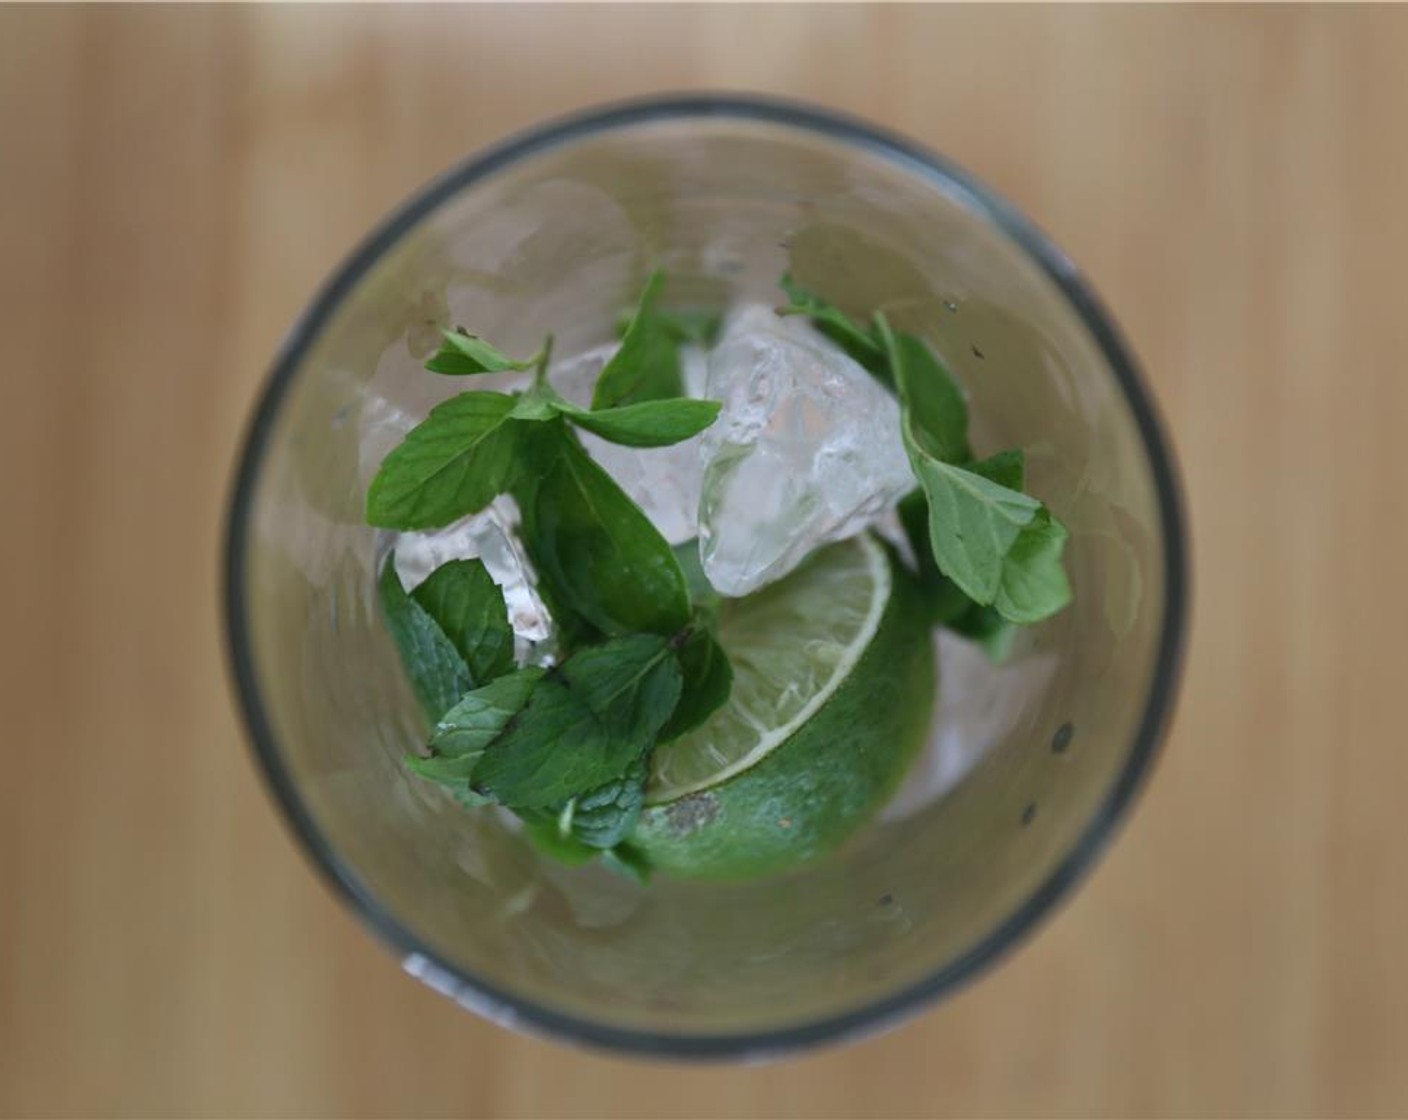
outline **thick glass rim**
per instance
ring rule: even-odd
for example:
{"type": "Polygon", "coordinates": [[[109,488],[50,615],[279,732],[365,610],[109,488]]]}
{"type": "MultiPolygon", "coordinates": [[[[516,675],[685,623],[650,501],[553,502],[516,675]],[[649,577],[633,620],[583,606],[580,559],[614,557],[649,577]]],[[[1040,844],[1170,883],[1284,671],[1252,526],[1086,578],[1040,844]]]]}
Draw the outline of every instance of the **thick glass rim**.
{"type": "Polygon", "coordinates": [[[468,158],[426,186],[384,219],[339,266],[298,319],[281,346],[243,439],[225,528],[223,608],[229,672],[259,768],[287,823],[326,882],[376,936],[402,957],[403,967],[464,1006],[502,1025],[579,1044],[664,1058],[758,1059],[880,1031],[908,1018],[979,975],[1013,949],[1092,868],[1146,780],[1169,720],[1180,676],[1187,627],[1188,587],[1185,520],[1177,474],[1158,414],[1132,353],[1090,286],[1067,257],[1018,210],[946,159],[884,129],[835,112],[780,99],[711,94],[653,97],[591,108],[528,129],[468,158]],[[283,759],[258,683],[247,624],[246,561],[252,501],[276,417],[303,359],[333,314],[376,262],[422,220],[463,190],[517,161],[597,133],[644,124],[710,118],[774,124],[817,133],[881,157],[934,184],[997,226],[1044,272],[1070,303],[1110,365],[1131,409],[1150,465],[1160,510],[1165,578],[1162,627],[1149,694],[1123,769],[1079,838],[1054,871],[1015,911],[963,955],[903,990],[850,1011],[801,1025],[752,1033],[694,1034],[623,1029],[567,1014],[517,996],[445,959],[386,909],[322,834],[283,759]]]}

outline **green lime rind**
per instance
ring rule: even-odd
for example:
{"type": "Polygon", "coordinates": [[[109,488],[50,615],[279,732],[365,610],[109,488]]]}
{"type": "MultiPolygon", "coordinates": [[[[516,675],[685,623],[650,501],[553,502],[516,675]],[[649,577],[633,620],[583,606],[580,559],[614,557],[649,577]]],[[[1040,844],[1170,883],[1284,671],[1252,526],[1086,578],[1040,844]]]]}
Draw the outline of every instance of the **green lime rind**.
{"type": "Polygon", "coordinates": [[[894,792],[925,739],[931,717],[935,691],[934,657],[930,634],[914,579],[890,556],[894,587],[875,635],[845,681],[806,723],[755,765],[715,786],[645,810],[632,839],[657,871],[680,878],[722,880],[748,879],[788,870],[831,852],[877,812],[894,792]]]}

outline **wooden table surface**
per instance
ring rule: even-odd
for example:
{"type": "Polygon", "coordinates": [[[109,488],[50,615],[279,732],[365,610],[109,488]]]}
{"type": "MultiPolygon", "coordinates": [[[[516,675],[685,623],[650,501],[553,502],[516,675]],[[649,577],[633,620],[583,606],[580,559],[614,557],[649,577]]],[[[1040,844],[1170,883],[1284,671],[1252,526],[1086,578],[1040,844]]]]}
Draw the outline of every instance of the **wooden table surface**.
{"type": "Polygon", "coordinates": [[[0,687],[6,761],[0,783],[0,1112],[8,1115],[997,1116],[1408,1115],[1408,747],[1400,717],[1408,551],[1400,441],[1408,424],[1408,9],[536,7],[414,8],[0,9],[0,491],[4,497],[0,687]],[[312,289],[370,222],[459,155],[550,114],[621,95],[694,87],[751,88],[807,98],[874,118],[947,152],[1022,206],[1089,270],[1146,361],[1181,454],[1196,541],[1196,613],[1183,701],[1163,762],[1126,832],[1086,887],[1005,966],[915,1023],[868,1043],[757,1069],[637,1064],[513,1036],[465,1014],[409,979],[316,881],[260,788],[227,692],[217,614],[217,539],[235,445],[275,344],[312,289]]]}

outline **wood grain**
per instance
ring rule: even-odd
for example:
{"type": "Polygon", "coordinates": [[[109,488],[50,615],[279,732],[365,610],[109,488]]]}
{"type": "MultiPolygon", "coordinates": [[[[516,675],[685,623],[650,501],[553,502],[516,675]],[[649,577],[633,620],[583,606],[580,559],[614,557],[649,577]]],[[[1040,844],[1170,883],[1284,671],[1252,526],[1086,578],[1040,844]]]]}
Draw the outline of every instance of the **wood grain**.
{"type": "Polygon", "coordinates": [[[0,491],[4,496],[0,697],[7,761],[0,782],[0,1113],[11,1115],[981,1116],[1387,1116],[1408,1114],[1408,830],[1400,649],[1408,615],[1401,437],[1408,426],[1408,131],[1408,10],[1389,8],[462,7],[254,8],[0,8],[0,491]],[[1033,214],[1094,277],[1147,363],[1181,451],[1195,534],[1197,609],[1184,700],[1163,764],[1128,830],[1086,888],[1005,967],[915,1023],[882,1039],[767,1068],[697,1068],[629,1063],[504,1034],[412,983],[315,881],[259,787],[227,696],[217,621],[217,537],[235,443],[273,347],[314,286],[373,219],[464,152],[556,112],[629,93],[701,87],[771,90],[863,113],[946,151],[1033,214]]]}

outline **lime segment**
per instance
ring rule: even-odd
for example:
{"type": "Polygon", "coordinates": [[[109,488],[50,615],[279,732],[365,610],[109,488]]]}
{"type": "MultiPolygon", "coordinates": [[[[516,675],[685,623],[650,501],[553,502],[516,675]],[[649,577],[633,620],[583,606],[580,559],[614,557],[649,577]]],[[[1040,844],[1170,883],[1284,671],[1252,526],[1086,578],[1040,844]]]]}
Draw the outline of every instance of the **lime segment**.
{"type": "Polygon", "coordinates": [[[727,602],[720,617],[718,639],[732,662],[735,682],[728,702],[699,728],[655,750],[647,801],[654,804],[671,801],[718,784],[754,766],[810,719],[845,681],[874,636],[891,594],[892,572],[883,548],[868,534],[823,549],[786,578],[746,598],[727,602]]]}
{"type": "Polygon", "coordinates": [[[863,538],[830,547],[774,587],[736,602],[721,642],[735,662],[735,688],[728,704],[672,747],[685,753],[659,762],[669,786],[659,781],[630,841],[657,871],[679,878],[737,880],[788,871],[832,852],[865,824],[893,793],[928,735],[936,684],[931,634],[913,577],[874,541],[863,538]],[[787,714],[773,721],[765,717],[776,709],[787,714]]]}

